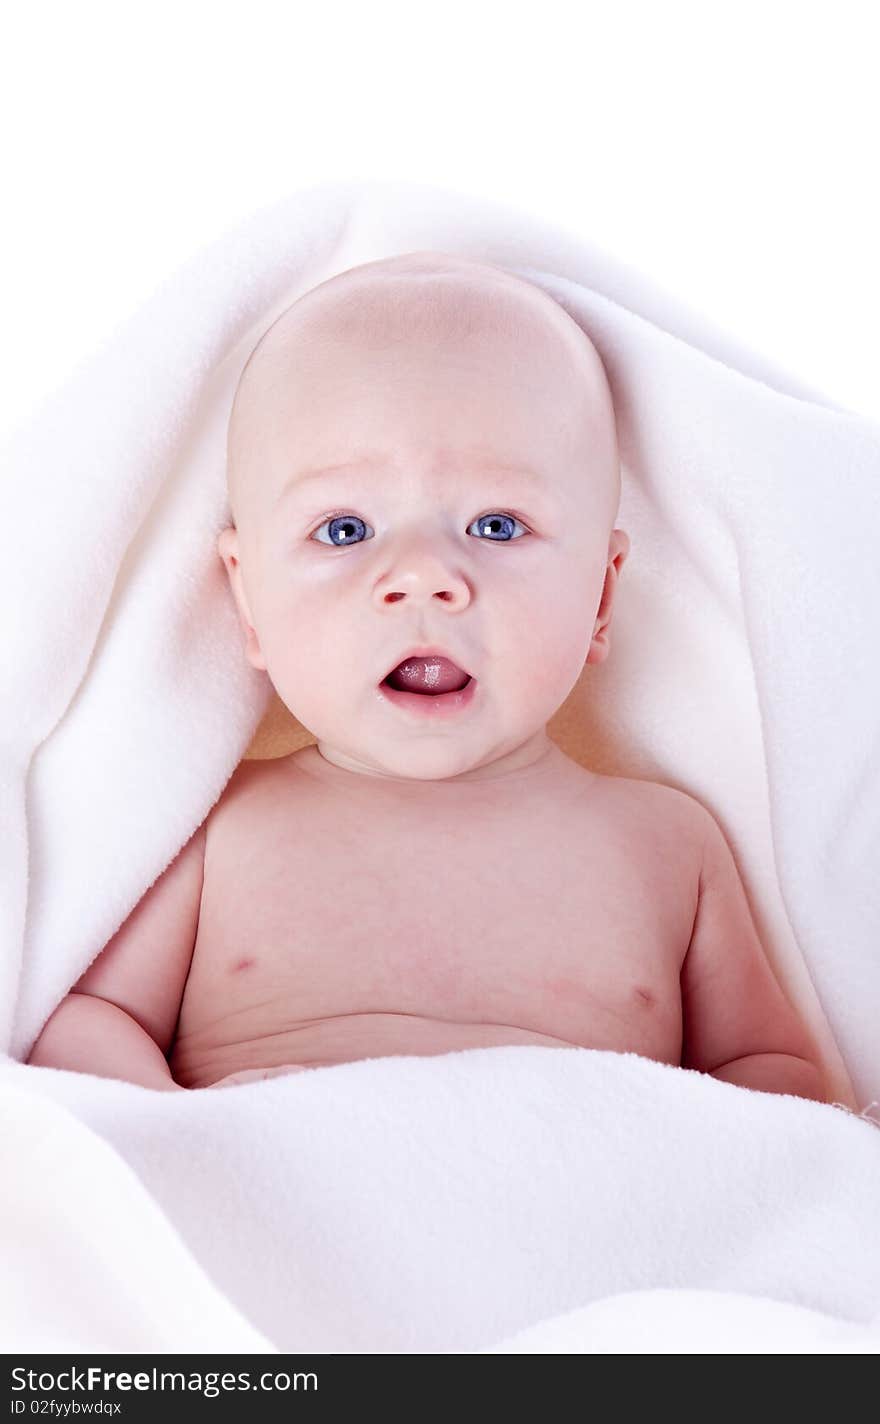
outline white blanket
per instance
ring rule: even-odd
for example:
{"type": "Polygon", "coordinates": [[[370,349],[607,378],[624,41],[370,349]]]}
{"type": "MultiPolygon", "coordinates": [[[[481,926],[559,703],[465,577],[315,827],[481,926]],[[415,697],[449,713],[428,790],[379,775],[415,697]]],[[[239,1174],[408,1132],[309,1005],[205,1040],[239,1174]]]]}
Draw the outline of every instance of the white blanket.
{"type": "Polygon", "coordinates": [[[6,1139],[17,1142],[0,1187],[7,1286],[0,1313],[5,1349],[126,1351],[467,1352],[497,1348],[597,1352],[880,1349],[880,1129],[842,1109],[743,1089],[629,1054],[529,1047],[473,1050],[430,1058],[376,1059],[232,1088],[168,1095],[104,1080],[17,1065],[5,1069],[6,1139]],[[619,1293],[655,1291],[634,1307],[619,1293]]]}
{"type": "Polygon", "coordinates": [[[243,658],[235,613],[214,543],[226,520],[224,433],[236,380],[259,335],[298,294],[335,272],[389,253],[431,247],[494,261],[545,286],[591,334],[611,376],[625,473],[620,519],[633,544],[616,603],[614,652],[585,691],[604,770],[665,781],[693,793],[715,813],[734,847],[768,954],[822,1040],[842,1098],[869,1113],[880,1096],[878,823],[880,682],[870,655],[880,644],[880,429],[832,406],[657,294],[586,239],[453,193],[383,183],[308,189],[256,216],[189,261],[10,441],[5,452],[0,727],[0,1043],[10,1057],[0,1076],[0,1124],[13,1166],[4,1172],[5,1349],[473,1350],[531,1348],[602,1350],[767,1348],[876,1349],[880,1304],[877,1223],[880,1147],[876,1126],[836,1108],[752,1092],[633,1057],[581,1050],[491,1049],[428,1059],[379,1059],[233,1089],[167,1096],[104,1080],[19,1065],[48,1015],[211,808],[250,742],[271,690],[243,658]]]}

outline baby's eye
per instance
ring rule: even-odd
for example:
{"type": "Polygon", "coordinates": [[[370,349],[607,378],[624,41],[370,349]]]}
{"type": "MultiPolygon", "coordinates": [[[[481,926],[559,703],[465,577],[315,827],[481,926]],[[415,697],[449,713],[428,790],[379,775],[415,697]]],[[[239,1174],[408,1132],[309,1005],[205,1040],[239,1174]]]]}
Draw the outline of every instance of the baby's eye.
{"type": "Polygon", "coordinates": [[[475,526],[489,526],[492,531],[488,542],[505,542],[510,540],[513,536],[511,525],[518,525],[525,532],[527,532],[522,524],[514,516],[504,513],[492,512],[485,515],[479,516],[468,529],[468,532],[475,526]]]}
{"type": "Polygon", "coordinates": [[[329,525],[329,540],[318,539],[318,542],[329,542],[336,547],[341,547],[360,542],[359,532],[371,528],[358,517],[345,513],[329,517],[316,529],[310,537],[314,539],[320,530],[329,525]]]}

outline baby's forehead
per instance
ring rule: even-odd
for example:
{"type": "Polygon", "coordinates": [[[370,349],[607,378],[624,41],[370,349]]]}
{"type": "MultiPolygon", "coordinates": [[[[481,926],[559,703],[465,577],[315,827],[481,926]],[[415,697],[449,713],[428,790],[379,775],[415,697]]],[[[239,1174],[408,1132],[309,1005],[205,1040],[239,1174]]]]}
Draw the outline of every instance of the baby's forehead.
{"type": "Polygon", "coordinates": [[[603,445],[616,443],[611,395],[601,358],[582,328],[542,289],[491,265],[430,254],[410,254],[354,268],[312,289],[283,312],[256,345],[240,378],[229,423],[228,468],[230,499],[237,481],[234,466],[249,463],[249,447],[268,439],[268,433],[297,393],[315,388],[311,378],[344,365],[357,376],[361,363],[374,361],[376,351],[390,352],[403,366],[472,339],[497,352],[519,370],[533,371],[535,379],[527,381],[530,408],[554,403],[580,407],[603,445]]]}

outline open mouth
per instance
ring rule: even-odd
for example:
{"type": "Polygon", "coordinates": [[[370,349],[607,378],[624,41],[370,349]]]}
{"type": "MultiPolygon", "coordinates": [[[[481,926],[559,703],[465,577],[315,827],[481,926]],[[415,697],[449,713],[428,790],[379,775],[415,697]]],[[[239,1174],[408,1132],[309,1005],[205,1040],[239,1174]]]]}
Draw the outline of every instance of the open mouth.
{"type": "Polygon", "coordinates": [[[435,697],[463,690],[471,679],[470,674],[444,655],[408,656],[393,668],[383,680],[382,685],[397,691],[435,697]]]}
{"type": "Polygon", "coordinates": [[[379,685],[380,691],[387,700],[400,707],[414,712],[436,716],[444,713],[461,710],[472,702],[477,681],[464,669],[444,654],[426,654],[421,656],[408,655],[389,672],[379,685]]]}

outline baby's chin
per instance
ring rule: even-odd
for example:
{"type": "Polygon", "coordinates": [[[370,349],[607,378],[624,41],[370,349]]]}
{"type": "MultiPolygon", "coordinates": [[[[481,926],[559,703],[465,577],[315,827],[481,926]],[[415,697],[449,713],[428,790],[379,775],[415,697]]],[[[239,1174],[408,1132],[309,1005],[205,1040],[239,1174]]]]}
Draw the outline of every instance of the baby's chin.
{"type": "Polygon", "coordinates": [[[477,774],[481,758],[464,755],[461,748],[427,746],[404,748],[399,747],[383,752],[373,748],[365,748],[357,753],[344,753],[335,751],[332,746],[319,741],[318,750],[323,756],[348,769],[357,770],[380,777],[409,782],[414,784],[453,780],[471,773],[477,774]]]}

